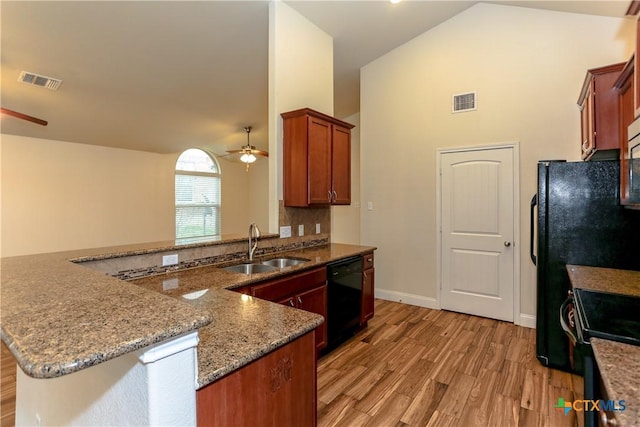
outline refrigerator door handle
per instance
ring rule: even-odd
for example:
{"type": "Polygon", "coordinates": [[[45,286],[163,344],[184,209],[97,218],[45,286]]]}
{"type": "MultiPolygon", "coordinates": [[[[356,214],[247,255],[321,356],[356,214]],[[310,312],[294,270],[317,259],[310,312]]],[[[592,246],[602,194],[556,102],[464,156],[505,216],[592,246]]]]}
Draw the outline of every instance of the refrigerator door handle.
{"type": "Polygon", "coordinates": [[[537,258],[534,252],[535,228],[535,221],[536,219],[534,214],[535,212],[535,208],[537,205],[538,200],[537,199],[537,193],[531,198],[530,209],[530,257],[534,265],[537,265],[537,258]]]}

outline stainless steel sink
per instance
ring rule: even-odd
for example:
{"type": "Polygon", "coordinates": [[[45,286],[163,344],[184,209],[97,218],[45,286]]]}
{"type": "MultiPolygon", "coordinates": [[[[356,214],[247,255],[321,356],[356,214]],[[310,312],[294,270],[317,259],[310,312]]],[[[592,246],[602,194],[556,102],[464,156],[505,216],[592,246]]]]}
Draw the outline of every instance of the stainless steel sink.
{"type": "Polygon", "coordinates": [[[277,258],[261,262],[263,265],[270,266],[281,269],[284,268],[297,265],[306,262],[310,261],[309,259],[299,258],[283,257],[285,258],[277,258]]]}
{"type": "Polygon", "coordinates": [[[260,263],[246,263],[244,264],[235,265],[231,266],[222,268],[228,271],[245,274],[249,275],[250,274],[266,272],[276,270],[279,268],[273,266],[260,263]]]}

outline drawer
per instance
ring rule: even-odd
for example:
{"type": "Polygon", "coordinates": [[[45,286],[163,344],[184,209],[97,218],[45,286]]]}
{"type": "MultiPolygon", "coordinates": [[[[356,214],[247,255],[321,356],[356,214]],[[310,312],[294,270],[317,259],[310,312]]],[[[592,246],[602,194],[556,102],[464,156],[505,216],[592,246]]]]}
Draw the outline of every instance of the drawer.
{"type": "Polygon", "coordinates": [[[374,267],[374,256],[373,252],[362,255],[364,256],[363,257],[363,270],[369,269],[374,267]]]}
{"type": "Polygon", "coordinates": [[[271,301],[280,301],[292,295],[326,283],[326,268],[322,267],[295,275],[289,276],[255,285],[251,286],[251,295],[271,301]]]}

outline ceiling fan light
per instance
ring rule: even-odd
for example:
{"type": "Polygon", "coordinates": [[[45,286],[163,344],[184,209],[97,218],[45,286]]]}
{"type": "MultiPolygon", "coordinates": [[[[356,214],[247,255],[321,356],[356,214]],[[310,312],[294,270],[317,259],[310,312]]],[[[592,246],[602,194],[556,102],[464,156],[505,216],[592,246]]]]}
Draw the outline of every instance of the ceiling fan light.
{"type": "Polygon", "coordinates": [[[251,153],[244,153],[240,158],[241,161],[245,163],[252,163],[256,161],[256,156],[251,153]]]}

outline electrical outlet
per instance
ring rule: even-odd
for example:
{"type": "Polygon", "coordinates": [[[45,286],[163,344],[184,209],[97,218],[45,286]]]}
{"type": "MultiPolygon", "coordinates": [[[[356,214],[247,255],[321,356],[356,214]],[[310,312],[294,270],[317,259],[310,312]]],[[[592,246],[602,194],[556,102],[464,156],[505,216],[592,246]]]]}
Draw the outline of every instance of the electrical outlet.
{"type": "Polygon", "coordinates": [[[178,264],[178,254],[173,254],[171,255],[166,255],[162,257],[162,266],[170,266],[178,264]]]}
{"type": "Polygon", "coordinates": [[[298,236],[304,236],[304,224],[303,226],[302,224],[298,226],[298,236]]]}
{"type": "Polygon", "coordinates": [[[173,289],[177,289],[179,285],[179,282],[177,278],[171,278],[173,279],[168,279],[163,281],[163,291],[165,291],[173,289]]]}
{"type": "Polygon", "coordinates": [[[291,237],[291,235],[292,231],[291,226],[281,226],[280,229],[280,238],[284,238],[291,237]]]}
{"type": "Polygon", "coordinates": [[[367,201],[367,209],[368,211],[372,211],[373,209],[373,202],[369,201],[368,203],[367,201]]]}
{"type": "Polygon", "coordinates": [[[316,232],[315,230],[316,234],[320,234],[321,232],[321,225],[320,223],[316,223],[316,228],[315,226],[316,232]]]}

